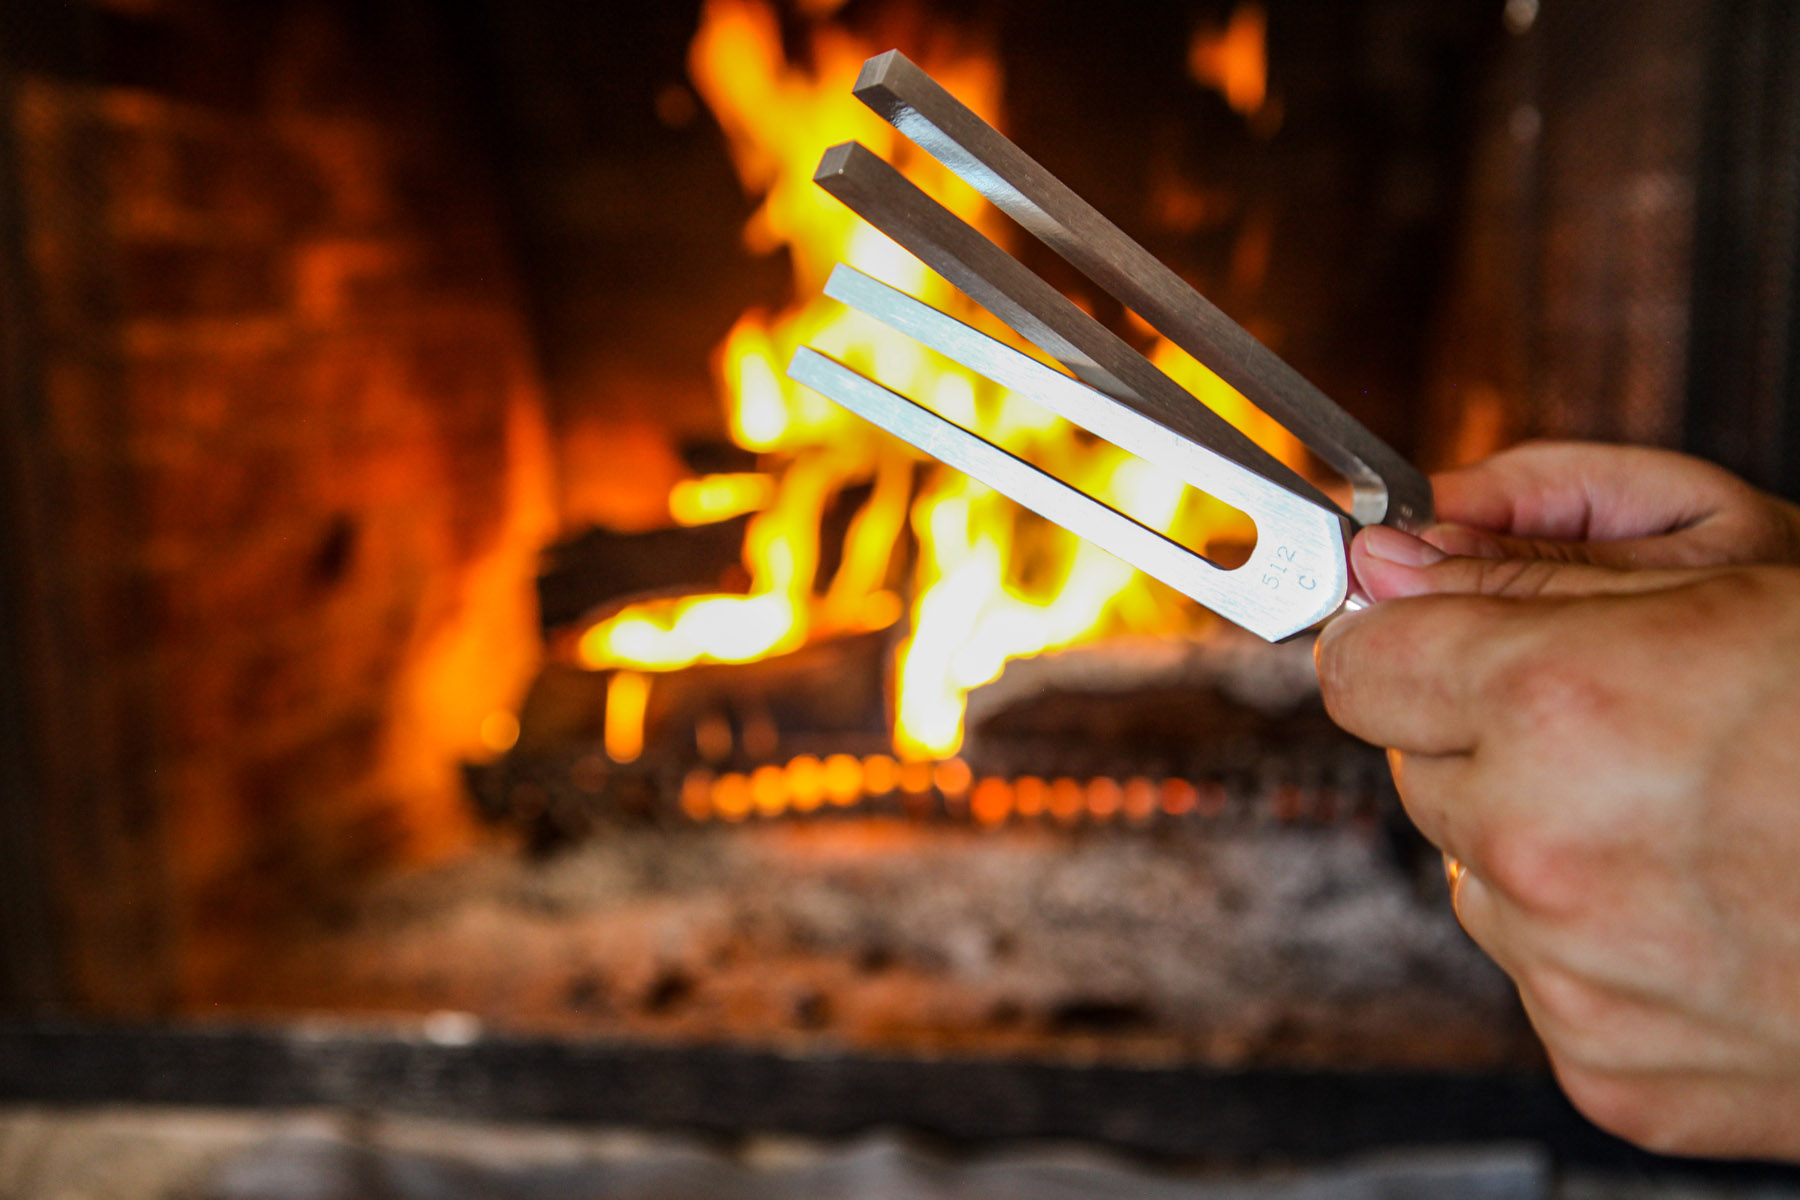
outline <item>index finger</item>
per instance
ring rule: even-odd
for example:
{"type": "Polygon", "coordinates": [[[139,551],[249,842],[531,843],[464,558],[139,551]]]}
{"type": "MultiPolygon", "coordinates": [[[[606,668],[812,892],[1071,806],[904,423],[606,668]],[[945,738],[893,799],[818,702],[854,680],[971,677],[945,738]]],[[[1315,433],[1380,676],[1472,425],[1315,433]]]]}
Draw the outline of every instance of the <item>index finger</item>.
{"type": "Polygon", "coordinates": [[[1543,541],[1604,542],[1660,536],[1691,525],[1717,511],[1719,490],[1743,485],[1718,467],[1660,448],[1561,442],[1535,442],[1518,445],[1478,463],[1436,474],[1432,482],[1439,521],[1517,538],[1543,541]]]}
{"type": "Polygon", "coordinates": [[[1331,718],[1347,731],[1377,745],[1410,753],[1438,756],[1473,752],[1482,734],[1481,690],[1498,666],[1520,652],[1530,635],[1530,623],[1520,619],[1522,602],[1485,596],[1441,594],[1390,600],[1330,622],[1315,643],[1315,657],[1324,699],[1331,718]]]}

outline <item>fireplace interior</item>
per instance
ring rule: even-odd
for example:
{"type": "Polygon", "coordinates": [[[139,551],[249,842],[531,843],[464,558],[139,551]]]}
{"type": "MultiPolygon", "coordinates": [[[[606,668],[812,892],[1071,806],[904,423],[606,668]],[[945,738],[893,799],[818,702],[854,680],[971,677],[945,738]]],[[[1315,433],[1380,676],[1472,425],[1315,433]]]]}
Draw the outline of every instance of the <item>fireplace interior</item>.
{"type": "MultiPolygon", "coordinates": [[[[1113,13],[1077,3],[715,0],[681,3],[87,0],[0,11],[0,182],[5,702],[0,714],[0,1097],[20,1103],[318,1104],[476,1119],[598,1121],[710,1138],[899,1129],[970,1148],[1053,1136],[1187,1162],[1294,1162],[1403,1145],[1525,1139],[1560,1161],[1662,1173],[1562,1107],[1510,986],[1456,928],[1435,854],[1404,822],[1380,751],[1334,729],[1318,699],[1307,641],[1269,647],[781,379],[794,345],[824,342],[909,379],[936,404],[1228,565],[1256,535],[1246,520],[939,360],[905,355],[816,295],[840,259],[981,321],[966,303],[810,185],[820,152],[853,137],[884,153],[1267,446],[1329,487],[1330,474],[1227,387],[899,144],[848,92],[865,57],[900,47],[1415,462],[1448,466],[1533,435],[1617,438],[1691,448],[1784,489],[1793,357],[1794,180],[1766,170],[1800,143],[1790,105],[1800,23],[1776,3],[1436,0],[1156,2],[1113,13]]],[[[1474,1171],[1505,1195],[1550,1195],[1535,1159],[1474,1171]]],[[[275,1195],[237,1177],[205,1195],[275,1195]]]]}

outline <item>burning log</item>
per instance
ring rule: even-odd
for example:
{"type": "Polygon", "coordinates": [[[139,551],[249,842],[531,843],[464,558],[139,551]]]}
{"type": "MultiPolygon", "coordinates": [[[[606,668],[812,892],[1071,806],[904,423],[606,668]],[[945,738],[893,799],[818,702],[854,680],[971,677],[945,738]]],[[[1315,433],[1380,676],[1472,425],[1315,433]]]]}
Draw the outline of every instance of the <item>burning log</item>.
{"type": "Polygon", "coordinates": [[[645,718],[647,739],[667,748],[672,760],[747,767],[799,752],[841,748],[859,742],[885,749],[887,734],[884,697],[886,669],[892,638],[885,630],[851,635],[808,645],[792,653],[746,663],[704,664],[657,677],[645,718]],[[729,745],[703,734],[706,725],[724,720],[733,732],[729,745]]]}
{"type": "Polygon", "coordinates": [[[599,606],[640,595],[713,591],[742,593],[749,584],[738,559],[750,519],[748,515],[704,525],[622,533],[595,527],[548,548],[538,582],[541,627],[548,631],[567,625],[599,606]]]}
{"type": "Polygon", "coordinates": [[[1278,819],[1371,817],[1386,796],[1385,770],[1379,751],[1339,731],[1328,719],[1318,696],[1308,645],[1271,646],[1222,627],[1204,641],[1116,640],[1012,662],[998,680],[971,693],[964,757],[977,774],[1176,778],[1223,790],[1234,810],[1255,811],[1278,819]]]}
{"type": "Polygon", "coordinates": [[[659,675],[625,670],[595,671],[553,662],[539,674],[520,710],[518,742],[502,760],[466,770],[481,815],[523,828],[532,846],[544,849],[579,839],[620,818],[676,817],[685,781],[694,770],[733,773],[746,780],[758,769],[809,755],[816,763],[834,755],[872,753],[886,749],[885,680],[890,638],[879,630],[809,644],[792,653],[743,663],[705,664],[659,675]]]}
{"type": "MultiPolygon", "coordinates": [[[[703,594],[744,595],[752,582],[740,554],[755,510],[767,506],[775,482],[768,476],[746,471],[699,476],[678,486],[669,500],[678,525],[650,530],[625,532],[593,527],[547,549],[538,581],[541,626],[547,633],[628,605],[664,597],[703,594]],[[761,484],[754,498],[738,499],[724,493],[748,491],[749,483],[761,484]],[[728,508],[716,518],[705,510],[709,505],[728,508]]],[[[829,579],[841,564],[841,547],[855,517],[870,500],[872,488],[866,484],[841,488],[825,505],[818,533],[820,548],[819,577],[829,579]]]]}
{"type": "Polygon", "coordinates": [[[552,667],[542,674],[522,710],[520,742],[503,762],[470,772],[485,816],[523,829],[540,850],[577,842],[622,819],[692,825],[800,817],[895,817],[997,828],[1014,824],[1142,830],[1271,824],[1389,828],[1395,809],[1380,752],[1337,731],[1322,712],[1305,647],[1275,647],[1224,632],[1202,642],[1115,641],[1019,662],[973,696],[970,739],[962,759],[900,763],[888,752],[887,673],[894,638],[879,631],[815,643],[789,654],[738,664],[709,664],[661,674],[552,667]]]}

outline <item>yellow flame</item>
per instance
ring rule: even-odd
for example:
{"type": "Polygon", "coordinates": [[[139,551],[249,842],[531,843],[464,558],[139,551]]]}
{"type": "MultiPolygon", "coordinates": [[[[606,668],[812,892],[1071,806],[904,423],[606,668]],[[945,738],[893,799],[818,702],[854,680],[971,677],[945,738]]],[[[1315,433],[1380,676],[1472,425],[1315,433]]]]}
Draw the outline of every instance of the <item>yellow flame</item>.
{"type": "MultiPolygon", "coordinates": [[[[731,432],[738,444],[776,458],[774,492],[752,523],[743,554],[752,585],[744,596],[701,596],[632,605],[585,631],[576,647],[579,661],[594,669],[672,670],[707,661],[745,661],[793,649],[811,636],[887,626],[901,615],[888,580],[895,545],[903,533],[913,482],[913,456],[815,393],[785,380],[784,364],[800,343],[816,345],[901,387],[927,391],[937,372],[916,342],[850,316],[816,295],[834,264],[844,260],[943,307],[955,305],[955,291],[812,184],[815,165],[828,146],[854,137],[891,160],[910,164],[920,185],[967,219],[991,226],[978,198],[863,107],[850,90],[871,48],[828,22],[813,28],[809,67],[789,63],[774,10],[759,0],[708,0],[689,56],[695,86],[728,135],[735,164],[747,188],[763,200],[745,233],[753,251],[788,250],[803,303],[773,315],[754,309],[741,317],[722,344],[717,366],[731,432]],[[837,573],[818,595],[819,530],[828,504],[843,488],[873,478],[873,494],[852,523],[837,573]]],[[[993,115],[999,77],[990,59],[970,53],[932,61],[937,75],[980,111],[993,115]]]]}
{"type": "Polygon", "coordinates": [[[603,742],[608,755],[614,762],[627,763],[635,761],[644,750],[645,719],[650,686],[647,676],[631,671],[618,671],[608,681],[604,719],[603,742]]]}
{"type": "Polygon", "coordinates": [[[709,475],[676,483],[669,496],[670,515],[679,524],[687,526],[705,525],[767,508],[774,495],[774,480],[767,475],[752,473],[709,475]]]}
{"type": "MultiPolygon", "coordinates": [[[[781,654],[812,639],[911,620],[897,651],[894,745],[902,764],[869,759],[867,781],[916,793],[961,746],[967,692],[996,677],[1008,661],[1115,631],[1169,633],[1192,625],[1196,609],[1118,561],[968,479],[916,454],[783,375],[795,347],[813,345],[1201,551],[1217,542],[1249,543],[1255,536],[1245,517],[1104,443],[1096,445],[1058,418],[818,295],[829,270],[842,260],[962,318],[994,325],[940,278],[815,186],[811,177],[825,148],[853,138],[905,171],[923,190],[997,241],[1006,233],[995,211],[853,98],[850,88],[865,58],[887,47],[860,41],[828,17],[829,5],[812,5],[804,65],[788,60],[776,12],[766,0],[707,0],[689,58],[693,84],[725,133],[741,181],[761,201],[744,234],[752,251],[787,251],[800,301],[784,311],[743,313],[721,346],[716,366],[730,432],[739,445],[760,454],[770,486],[749,526],[742,558],[752,580],[746,594],[697,596],[632,605],[583,632],[577,655],[589,668],[659,671],[781,654]],[[851,521],[832,578],[820,579],[820,531],[827,513],[847,489],[865,485],[869,495],[851,521]],[[909,580],[897,579],[896,553],[910,527],[916,543],[909,580]]],[[[938,23],[939,40],[907,52],[970,107],[998,125],[999,72],[993,57],[954,45],[938,23]]],[[[1181,383],[1291,462],[1299,450],[1214,375],[1164,341],[1150,358],[1181,383]]],[[[804,757],[786,769],[779,803],[799,807],[850,794],[851,762],[838,759],[832,780],[804,757]]],[[[728,821],[776,805],[775,783],[726,774],[706,784],[709,808],[728,821]]],[[[683,499],[696,512],[729,512],[738,501],[683,499]]],[[[1028,792],[1032,803],[1056,808],[1059,784],[1028,792]]]]}

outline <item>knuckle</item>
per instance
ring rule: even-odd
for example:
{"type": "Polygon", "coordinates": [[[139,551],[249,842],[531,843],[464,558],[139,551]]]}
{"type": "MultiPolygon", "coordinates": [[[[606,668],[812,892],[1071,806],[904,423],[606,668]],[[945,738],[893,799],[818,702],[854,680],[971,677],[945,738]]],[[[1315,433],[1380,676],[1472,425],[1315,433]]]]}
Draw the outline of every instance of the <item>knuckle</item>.
{"type": "Polygon", "coordinates": [[[1698,583],[1692,591],[1693,601],[1710,615],[1714,610],[1732,610],[1764,603],[1770,591],[1768,577],[1765,573],[1747,569],[1739,569],[1724,572],[1698,583]]]}
{"type": "Polygon", "coordinates": [[[1680,1150],[1682,1129],[1665,1098],[1631,1074],[1590,1068],[1568,1060],[1552,1047],[1551,1056],[1560,1084],[1572,1104],[1597,1126],[1635,1145],[1658,1152],[1680,1150]]]}
{"type": "Polygon", "coordinates": [[[1776,617],[1793,606],[1793,572],[1748,567],[1729,570],[1701,580],[1687,590],[1687,603],[1669,614],[1670,622],[1680,622],[1690,638],[1722,624],[1748,620],[1760,622],[1776,617]]]}
{"type": "Polygon", "coordinates": [[[1792,561],[1794,529],[1779,510],[1772,507],[1746,503],[1745,529],[1742,537],[1744,562],[1777,562],[1792,561]]]}
{"type": "Polygon", "coordinates": [[[1586,907],[1589,877],[1588,848],[1579,842],[1538,825],[1521,824],[1488,830],[1479,839],[1472,853],[1481,874],[1491,888],[1525,913],[1549,919],[1565,919],[1579,915],[1586,907]]]}
{"type": "Polygon", "coordinates": [[[1365,732],[1371,719],[1378,716],[1391,688],[1391,681],[1418,667],[1415,657],[1420,651],[1391,614],[1377,611],[1339,619],[1328,626],[1315,645],[1315,665],[1326,710],[1334,721],[1353,733],[1365,732]]]}
{"type": "Polygon", "coordinates": [[[1547,1046],[1569,1063],[1585,1070],[1616,1070],[1628,1065],[1613,1034],[1619,1029],[1618,1003],[1605,990],[1585,980],[1561,970],[1534,964],[1521,971],[1518,982],[1534,1023],[1547,1046]]]}
{"type": "Polygon", "coordinates": [[[1782,635],[1800,633],[1800,573],[1790,568],[1742,567],[1709,575],[1669,594],[1663,603],[1645,607],[1629,625],[1615,631],[1620,637],[1630,636],[1637,644],[1654,647],[1658,664],[1697,679],[1716,668],[1718,653],[1748,653],[1750,647],[1766,645],[1770,635],[1778,630],[1782,635]]]}
{"type": "Polygon", "coordinates": [[[1515,738],[1538,740],[1555,737],[1575,728],[1590,739],[1600,730],[1596,727],[1613,710],[1611,690],[1592,667],[1589,656],[1552,642],[1515,654],[1489,676],[1486,698],[1498,727],[1515,738]]]}

